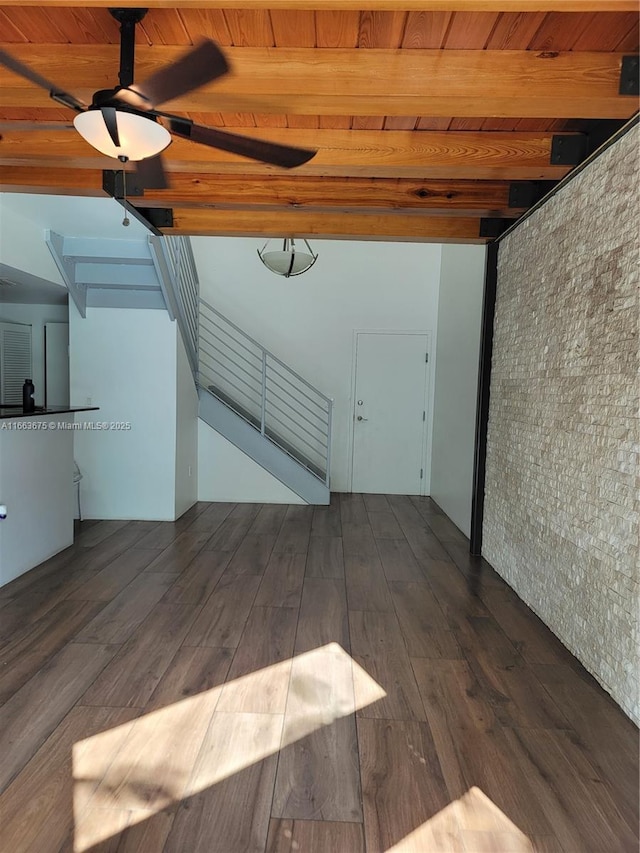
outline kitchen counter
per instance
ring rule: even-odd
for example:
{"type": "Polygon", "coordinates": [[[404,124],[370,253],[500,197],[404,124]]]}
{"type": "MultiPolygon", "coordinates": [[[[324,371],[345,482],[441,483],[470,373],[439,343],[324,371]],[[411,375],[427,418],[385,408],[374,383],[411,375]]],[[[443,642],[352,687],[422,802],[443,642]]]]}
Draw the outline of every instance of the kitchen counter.
{"type": "Polygon", "coordinates": [[[21,405],[4,406],[0,406],[0,419],[13,418],[27,418],[41,416],[47,416],[65,414],[88,411],[98,411],[100,407],[36,407],[36,411],[29,413],[24,413],[21,405]]]}

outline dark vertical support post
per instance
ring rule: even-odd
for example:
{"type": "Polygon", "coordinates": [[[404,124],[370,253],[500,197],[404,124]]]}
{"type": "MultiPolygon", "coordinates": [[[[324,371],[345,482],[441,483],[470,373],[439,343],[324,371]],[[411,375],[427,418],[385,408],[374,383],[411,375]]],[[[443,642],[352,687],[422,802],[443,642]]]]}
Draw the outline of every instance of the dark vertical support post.
{"type": "Polygon", "coordinates": [[[494,241],[487,245],[479,363],[473,482],[470,551],[473,556],[481,556],[485,482],[487,434],[488,424],[491,370],[497,277],[498,243],[494,241]]]}

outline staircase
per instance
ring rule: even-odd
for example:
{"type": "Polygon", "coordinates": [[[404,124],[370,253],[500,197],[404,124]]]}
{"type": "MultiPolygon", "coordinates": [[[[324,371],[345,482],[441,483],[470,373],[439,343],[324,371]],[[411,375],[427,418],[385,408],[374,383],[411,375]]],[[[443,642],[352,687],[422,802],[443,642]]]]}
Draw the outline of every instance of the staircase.
{"type": "Polygon", "coordinates": [[[205,301],[199,298],[197,272],[188,238],[151,236],[144,240],[107,240],[67,237],[47,231],[46,242],[78,310],[84,318],[88,307],[156,308],[167,310],[171,319],[177,322],[190,362],[199,397],[199,417],[309,504],[329,504],[329,480],[332,401],[205,301]]]}
{"type": "Polygon", "coordinates": [[[201,418],[310,504],[328,504],[332,401],[324,395],[201,298],[199,317],[198,375],[201,418]]]}

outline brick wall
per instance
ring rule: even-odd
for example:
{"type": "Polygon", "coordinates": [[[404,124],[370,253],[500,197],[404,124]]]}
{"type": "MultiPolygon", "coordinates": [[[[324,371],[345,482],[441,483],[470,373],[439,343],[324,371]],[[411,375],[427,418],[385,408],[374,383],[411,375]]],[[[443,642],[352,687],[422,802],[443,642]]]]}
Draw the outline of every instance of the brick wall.
{"type": "Polygon", "coordinates": [[[638,694],[639,497],[638,492],[639,419],[639,327],[638,236],[640,231],[638,126],[595,160],[500,244],[488,442],[483,555],[637,723],[640,717],[638,694]]]}

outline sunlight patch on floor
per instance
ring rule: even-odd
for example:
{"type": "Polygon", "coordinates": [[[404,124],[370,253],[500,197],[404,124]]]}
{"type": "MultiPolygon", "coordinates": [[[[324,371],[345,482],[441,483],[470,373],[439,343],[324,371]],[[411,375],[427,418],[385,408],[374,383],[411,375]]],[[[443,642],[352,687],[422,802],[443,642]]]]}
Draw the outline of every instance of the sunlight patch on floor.
{"type": "Polygon", "coordinates": [[[169,806],[206,789],[277,752],[305,736],[386,696],[384,689],[336,643],[331,643],[151,712],[135,720],[125,741],[119,726],[73,745],[75,853],[83,852],[169,806]],[[116,756],[99,778],[95,768],[104,766],[104,755],[116,756]]]}
{"type": "Polygon", "coordinates": [[[534,846],[527,836],[475,785],[461,797],[451,803],[387,850],[384,853],[424,853],[428,851],[473,851],[477,853],[496,853],[500,851],[511,853],[534,853],[534,846]]]}

